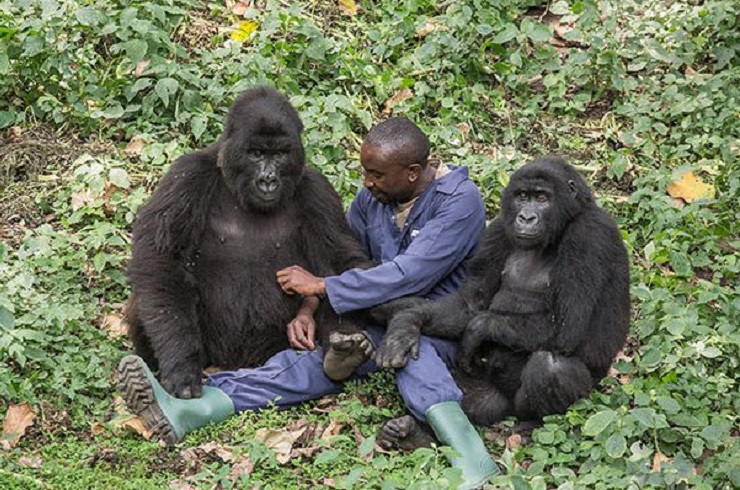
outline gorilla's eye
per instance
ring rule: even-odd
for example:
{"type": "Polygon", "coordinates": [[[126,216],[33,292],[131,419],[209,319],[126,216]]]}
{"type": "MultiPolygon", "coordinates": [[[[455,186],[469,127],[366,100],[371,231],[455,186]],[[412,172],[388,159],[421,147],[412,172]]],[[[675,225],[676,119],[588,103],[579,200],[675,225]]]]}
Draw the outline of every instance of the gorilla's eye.
{"type": "Polygon", "coordinates": [[[526,191],[522,190],[520,190],[515,193],[515,197],[518,199],[522,199],[522,200],[527,198],[527,194],[526,191]]]}
{"type": "Polygon", "coordinates": [[[538,192],[535,197],[537,201],[543,203],[548,201],[549,200],[549,196],[546,193],[542,192],[538,192]]]}
{"type": "Polygon", "coordinates": [[[249,150],[248,151],[248,155],[252,158],[262,158],[265,156],[265,152],[263,150],[257,149],[251,149],[249,150]]]}

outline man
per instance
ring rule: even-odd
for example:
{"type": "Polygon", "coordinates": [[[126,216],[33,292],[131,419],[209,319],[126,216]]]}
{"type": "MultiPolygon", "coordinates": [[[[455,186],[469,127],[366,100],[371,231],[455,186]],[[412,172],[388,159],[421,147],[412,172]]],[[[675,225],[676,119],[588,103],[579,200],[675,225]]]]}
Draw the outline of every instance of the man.
{"type": "MultiPolygon", "coordinates": [[[[277,272],[277,280],[287,294],[324,297],[339,314],[376,306],[396,298],[420,296],[433,300],[456,290],[464,276],[464,262],[471,254],[485,225],[483,202],[477,189],[468,178],[467,168],[429,165],[429,142],[423,132],[406,118],[393,118],[374,127],[362,142],[361,155],[365,186],[352,203],[348,215],[350,224],[378,266],[368,269],[353,269],[336,276],[320,278],[295,265],[277,272]]],[[[139,404],[137,412],[150,425],[167,424],[180,436],[213,420],[221,420],[235,411],[258,410],[273,402],[278,406],[289,406],[342,390],[340,381],[354,371],[353,377],[361,377],[378,368],[369,358],[372,347],[364,336],[334,334],[325,359],[321,348],[307,352],[284,351],[272,357],[260,368],[216,373],[209,377],[203,392],[208,401],[175,399],[160,388],[143,362],[139,363],[142,375],[134,378],[141,382],[120,384],[126,399],[137,397],[151,402],[139,404]]],[[[395,372],[399,391],[411,413],[419,420],[430,425],[441,441],[449,445],[461,455],[451,462],[462,469],[465,489],[478,487],[497,471],[480,438],[459,407],[462,393],[455,383],[447,366],[455,363],[456,343],[440,339],[422,338],[417,358],[395,372]]],[[[311,321],[292,322],[289,331],[292,346],[313,348],[313,325],[311,321]]],[[[370,326],[365,333],[378,346],[384,330],[370,326]]]]}

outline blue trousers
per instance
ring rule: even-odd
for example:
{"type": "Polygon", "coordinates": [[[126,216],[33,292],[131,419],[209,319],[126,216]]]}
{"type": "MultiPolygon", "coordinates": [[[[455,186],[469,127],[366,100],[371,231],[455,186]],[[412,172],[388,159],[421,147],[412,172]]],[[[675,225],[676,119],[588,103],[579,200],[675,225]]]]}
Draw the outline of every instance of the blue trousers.
{"type": "MultiPolygon", "coordinates": [[[[278,407],[287,407],[327,395],[341,392],[343,385],[328,378],[323,371],[323,350],[319,347],[313,351],[284,350],[274,355],[262,367],[219,372],[211,375],[205,384],[224,391],[231,399],[237,412],[248,410],[257,411],[272,404],[278,407]]],[[[399,392],[409,410],[418,420],[425,421],[425,413],[432,406],[442,402],[461,401],[463,395],[451,375],[448,367],[454,364],[457,346],[453,341],[429,337],[421,337],[418,360],[410,360],[406,366],[395,371],[396,381],[399,392]]],[[[361,379],[379,369],[373,360],[368,360],[357,369],[351,379],[361,379]]],[[[380,344],[385,329],[368,325],[366,330],[376,347],[380,344]]]]}

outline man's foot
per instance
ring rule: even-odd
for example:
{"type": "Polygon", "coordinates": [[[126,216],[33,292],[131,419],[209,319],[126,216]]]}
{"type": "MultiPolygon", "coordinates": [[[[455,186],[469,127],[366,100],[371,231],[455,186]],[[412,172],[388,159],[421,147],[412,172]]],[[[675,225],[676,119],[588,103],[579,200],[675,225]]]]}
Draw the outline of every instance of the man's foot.
{"type": "Polygon", "coordinates": [[[374,347],[368,336],[363,332],[347,334],[348,333],[333,332],[329,338],[329,345],[325,353],[323,365],[326,375],[331,379],[335,381],[342,381],[350,377],[356,369],[371,356],[374,351],[374,347]]]}
{"type": "Polygon", "coordinates": [[[155,395],[155,388],[148,368],[142,359],[137,356],[130,355],[125,357],[120,361],[116,374],[120,391],[129,411],[143,420],[146,427],[152,433],[155,438],[162,440],[167,444],[175,444],[179,439],[172,425],[165,415],[155,395]]]}
{"type": "Polygon", "coordinates": [[[404,416],[386,421],[381,427],[378,432],[377,441],[380,446],[386,450],[395,449],[399,449],[405,451],[412,451],[418,448],[425,447],[430,447],[436,440],[429,429],[421,424],[409,414],[404,416]]]}

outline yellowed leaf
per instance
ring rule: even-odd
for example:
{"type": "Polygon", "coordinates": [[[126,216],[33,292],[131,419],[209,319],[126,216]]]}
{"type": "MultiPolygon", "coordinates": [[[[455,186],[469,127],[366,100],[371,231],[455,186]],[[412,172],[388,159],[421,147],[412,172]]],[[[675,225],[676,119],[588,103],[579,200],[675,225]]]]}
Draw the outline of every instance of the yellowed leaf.
{"type": "Polygon", "coordinates": [[[710,184],[704,183],[701,178],[697,177],[694,173],[689,171],[683,174],[680,179],[668,186],[667,191],[670,196],[674,198],[679,198],[689,203],[703,199],[711,199],[715,197],[715,188],[710,184]]]}
{"type": "Polygon", "coordinates": [[[399,90],[391,97],[387,100],[382,111],[383,114],[386,115],[390,114],[394,106],[412,97],[413,97],[413,92],[408,88],[404,88],[399,90]]]}
{"type": "Polygon", "coordinates": [[[355,16],[358,12],[358,6],[354,0],[338,0],[338,4],[340,9],[344,15],[351,16],[355,16]]]}
{"type": "Polygon", "coordinates": [[[11,448],[16,446],[27,430],[34,422],[37,417],[30,404],[24,403],[17,405],[10,405],[6,414],[3,425],[2,440],[11,448]]]}
{"type": "Polygon", "coordinates": [[[230,38],[235,41],[245,43],[243,42],[247,42],[252,33],[253,33],[258,29],[259,25],[258,23],[250,20],[246,20],[239,23],[236,29],[231,33],[230,38]]]}

